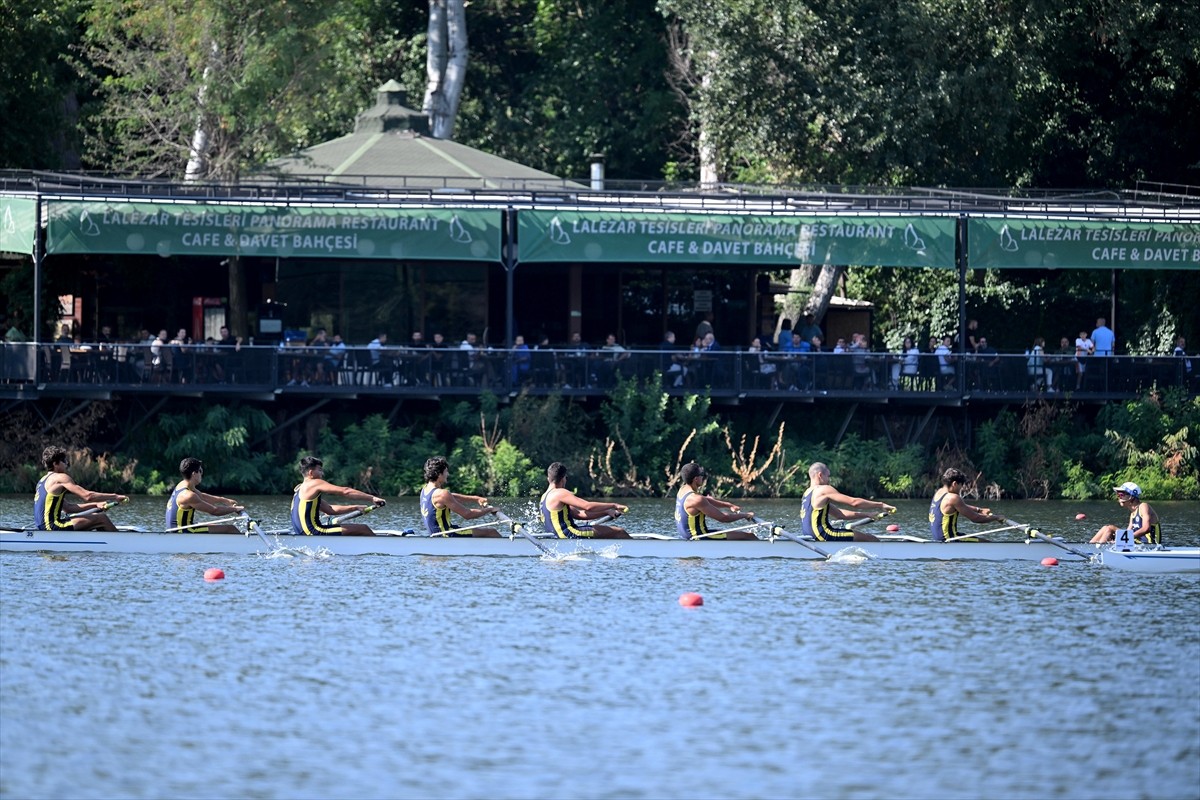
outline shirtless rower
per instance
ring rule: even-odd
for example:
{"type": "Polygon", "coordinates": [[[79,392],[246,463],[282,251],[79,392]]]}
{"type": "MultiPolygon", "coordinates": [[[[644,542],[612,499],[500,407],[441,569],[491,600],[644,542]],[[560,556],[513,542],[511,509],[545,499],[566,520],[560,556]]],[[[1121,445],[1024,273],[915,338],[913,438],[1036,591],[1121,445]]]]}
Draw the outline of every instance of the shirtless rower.
{"type": "Polygon", "coordinates": [[[34,519],[36,530],[92,530],[115,531],[116,527],[102,510],[71,518],[65,515],[105,508],[106,502],[125,502],[128,496],[112,493],[93,492],[75,483],[67,471],[68,461],[65,449],[52,445],[45,448],[42,455],[42,466],[49,471],[38,483],[35,492],[34,519]],[[67,503],[65,497],[68,492],[82,499],[84,503],[67,503]]]}
{"type": "Polygon", "coordinates": [[[559,462],[554,462],[547,469],[548,487],[539,500],[539,513],[546,533],[553,533],[559,538],[593,538],[600,539],[631,538],[623,527],[591,522],[606,517],[616,517],[628,510],[625,506],[615,503],[584,500],[565,487],[568,469],[559,462]]]}
{"type": "Polygon", "coordinates": [[[467,537],[494,538],[502,536],[495,527],[484,527],[460,529],[451,523],[451,511],[466,520],[478,519],[486,515],[499,513],[499,508],[488,505],[487,498],[453,493],[448,488],[449,466],[446,457],[436,456],[428,459],[424,466],[424,476],[426,483],[421,492],[420,499],[421,514],[429,533],[453,537],[467,537]],[[478,508],[467,507],[466,502],[478,503],[478,508]]]}
{"type": "Polygon", "coordinates": [[[711,518],[724,523],[754,520],[754,512],[742,510],[739,506],[730,502],[700,494],[701,489],[707,478],[707,471],[694,461],[683,466],[680,472],[682,484],[676,495],[675,517],[678,537],[684,539],[755,540],[757,536],[748,530],[709,531],[706,521],[711,518]]]}
{"type": "Polygon", "coordinates": [[[203,463],[198,459],[189,456],[180,462],[180,472],[183,479],[175,486],[166,506],[166,530],[179,529],[185,532],[198,533],[241,533],[236,526],[225,524],[193,524],[196,510],[215,516],[224,516],[241,513],[245,507],[229,499],[201,492],[198,487],[203,475],[203,463]]]}
{"type": "Polygon", "coordinates": [[[830,484],[830,470],[824,463],[814,462],[809,469],[810,486],[802,496],[802,533],[820,541],[879,541],[876,537],[870,534],[835,526],[831,523],[830,519],[841,520],[869,519],[875,517],[865,510],[895,512],[895,507],[885,503],[846,495],[830,484]],[[840,506],[846,506],[854,510],[846,510],[840,506]]]}
{"type": "Polygon", "coordinates": [[[322,524],[319,514],[337,515],[360,511],[364,512],[370,507],[366,505],[332,505],[324,499],[323,495],[335,495],[352,500],[360,500],[378,508],[386,504],[385,499],[347,487],[336,485],[324,480],[323,461],[313,456],[306,456],[300,461],[299,469],[303,479],[302,483],[296,486],[291,509],[291,526],[293,533],[307,535],[374,535],[373,530],[367,525],[359,523],[322,524]]]}

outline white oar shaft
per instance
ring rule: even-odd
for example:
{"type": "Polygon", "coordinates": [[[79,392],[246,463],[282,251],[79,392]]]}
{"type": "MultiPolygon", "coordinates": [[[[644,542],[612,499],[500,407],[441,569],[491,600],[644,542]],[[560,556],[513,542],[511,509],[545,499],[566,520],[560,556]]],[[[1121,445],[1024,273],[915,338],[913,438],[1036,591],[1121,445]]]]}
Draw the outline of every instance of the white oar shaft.
{"type": "Polygon", "coordinates": [[[758,528],[768,524],[761,522],[754,522],[744,525],[712,531],[695,537],[692,537],[696,539],[708,538],[721,535],[732,532],[747,530],[758,528]]]}
{"type": "Polygon", "coordinates": [[[201,527],[229,522],[243,519],[245,515],[232,515],[227,517],[197,522],[187,525],[164,529],[164,532],[176,532],[201,527]]]}
{"type": "MultiPolygon", "coordinates": [[[[807,542],[801,538],[787,531],[782,526],[774,525],[770,525],[771,534],[787,539],[808,549],[818,554],[827,559],[830,557],[830,554],[815,546],[807,542]]],[[[768,523],[759,523],[762,524],[770,524],[768,523]]]]}
{"type": "Polygon", "coordinates": [[[1053,545],[1073,554],[1089,562],[1093,560],[1093,555],[1076,549],[1058,541],[1036,530],[1030,530],[1029,535],[1031,538],[1043,541],[1053,545]]]}
{"type": "MultiPolygon", "coordinates": [[[[489,527],[496,525],[495,521],[488,521],[466,526],[456,527],[449,530],[431,534],[430,535],[435,537],[442,536],[447,536],[455,533],[489,527]]],[[[511,525],[511,520],[501,520],[507,522],[511,525]]]]}

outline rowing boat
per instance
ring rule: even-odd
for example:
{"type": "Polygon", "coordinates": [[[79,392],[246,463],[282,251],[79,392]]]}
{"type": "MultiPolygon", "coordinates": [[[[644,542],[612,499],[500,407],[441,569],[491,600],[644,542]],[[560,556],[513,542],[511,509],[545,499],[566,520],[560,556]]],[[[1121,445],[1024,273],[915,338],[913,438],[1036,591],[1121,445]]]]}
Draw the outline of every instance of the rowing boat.
{"type": "Polygon", "coordinates": [[[1132,550],[1119,550],[1115,548],[1101,548],[1098,553],[1098,560],[1105,566],[1121,570],[1146,573],[1165,573],[1200,572],[1200,548],[1172,548],[1132,550]]]}
{"type": "MultiPolygon", "coordinates": [[[[276,550],[320,549],[336,555],[459,556],[542,556],[540,549],[522,536],[495,538],[451,538],[416,535],[401,531],[381,531],[375,536],[302,536],[286,534],[238,534],[123,531],[33,531],[0,529],[0,551],[102,552],[154,554],[256,554],[276,550]]],[[[946,543],[903,541],[840,543],[816,542],[803,544],[783,538],[742,541],[690,541],[646,534],[629,540],[563,540],[543,537],[535,540],[558,556],[593,555],[624,557],[673,558],[795,559],[823,560],[840,552],[888,560],[927,560],[1038,561],[1051,555],[1064,561],[1088,561],[1087,554],[1073,555],[1048,542],[994,542],[946,543]]]]}

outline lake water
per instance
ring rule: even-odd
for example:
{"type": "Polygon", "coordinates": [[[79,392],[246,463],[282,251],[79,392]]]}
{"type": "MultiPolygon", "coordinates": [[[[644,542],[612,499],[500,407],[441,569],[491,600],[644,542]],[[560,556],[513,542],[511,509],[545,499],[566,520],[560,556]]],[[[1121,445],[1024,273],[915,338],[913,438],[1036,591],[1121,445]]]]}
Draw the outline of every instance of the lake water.
{"type": "MultiPolygon", "coordinates": [[[[1137,575],[1084,564],[868,562],[857,564],[774,561],[607,559],[557,562],[528,558],[292,558],[0,553],[0,797],[665,798],[669,797],[1200,798],[1200,575],[1137,575]],[[680,607],[683,592],[703,594],[703,608],[680,607]],[[205,583],[208,567],[223,568],[225,581],[205,583]]],[[[1121,514],[1115,503],[996,503],[996,510],[1077,542],[1121,514]]],[[[1157,504],[1170,544],[1200,542],[1200,504],[1157,504]]],[[[670,502],[635,501],[628,524],[638,530],[669,530],[670,502]]],[[[137,498],[114,514],[120,523],[160,526],[164,498],[137,498]]],[[[416,498],[403,498],[371,517],[377,528],[415,527],[416,498]]],[[[282,524],[288,498],[245,498],[255,515],[282,524]]],[[[923,529],[926,502],[902,503],[896,521],[909,533],[923,529]]],[[[798,501],[747,503],[764,517],[794,522],[798,501]]],[[[0,498],[0,521],[26,523],[31,498],[0,498]]],[[[515,519],[530,508],[502,502],[515,519]]]]}

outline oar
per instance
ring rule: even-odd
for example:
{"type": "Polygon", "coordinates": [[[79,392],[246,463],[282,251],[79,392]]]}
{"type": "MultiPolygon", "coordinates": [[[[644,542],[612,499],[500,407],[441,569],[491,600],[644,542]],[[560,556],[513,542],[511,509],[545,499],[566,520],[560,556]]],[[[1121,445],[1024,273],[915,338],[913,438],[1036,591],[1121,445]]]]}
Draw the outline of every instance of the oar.
{"type": "Polygon", "coordinates": [[[339,525],[347,521],[369,513],[380,506],[374,505],[369,505],[364,508],[349,512],[337,517],[331,517],[329,520],[329,525],[339,525]]]}
{"type": "Polygon", "coordinates": [[[245,536],[249,536],[251,531],[258,535],[259,537],[270,550],[275,550],[277,546],[269,541],[256,520],[249,520],[245,536]]]}
{"type": "Polygon", "coordinates": [[[458,527],[445,531],[441,531],[429,534],[430,538],[445,537],[450,535],[450,534],[487,527],[494,525],[494,521],[489,521],[466,526],[458,527]]]}
{"type": "Polygon", "coordinates": [[[699,535],[692,538],[697,539],[702,539],[717,536],[731,532],[747,530],[769,525],[770,524],[756,520],[748,524],[731,528],[726,528],[699,535]]]}
{"type": "Polygon", "coordinates": [[[1062,549],[1090,562],[1093,560],[1093,555],[1076,549],[1065,544],[1057,541],[1038,530],[1034,529],[1030,529],[1027,534],[1030,538],[1044,541],[1062,549]]]}
{"type": "Polygon", "coordinates": [[[216,519],[197,522],[187,525],[170,528],[166,528],[163,532],[176,532],[193,528],[224,523],[243,519],[247,515],[243,514],[238,514],[216,519]]]}
{"type": "Polygon", "coordinates": [[[843,530],[853,530],[862,525],[877,521],[894,512],[882,511],[865,518],[861,518],[850,522],[843,526],[843,530]]]}
{"type": "Polygon", "coordinates": [[[609,514],[595,520],[582,520],[587,524],[593,526],[606,524],[613,521],[618,516],[628,513],[628,507],[621,505],[619,514],[609,514]]]}
{"type": "Polygon", "coordinates": [[[551,558],[559,558],[556,554],[525,531],[524,526],[518,523],[514,523],[504,512],[498,512],[496,516],[503,522],[507,523],[510,527],[513,533],[521,535],[536,547],[544,555],[551,558]]]}
{"type": "MultiPolygon", "coordinates": [[[[827,560],[831,555],[826,552],[797,536],[787,531],[781,526],[771,524],[770,529],[772,534],[787,539],[804,547],[820,555],[827,560]]],[[[759,524],[770,524],[761,522],[759,524]]]]}
{"type": "Polygon", "coordinates": [[[66,517],[68,519],[73,519],[87,516],[106,511],[125,501],[117,500],[112,501],[107,501],[100,506],[71,514],[66,517]]]}

